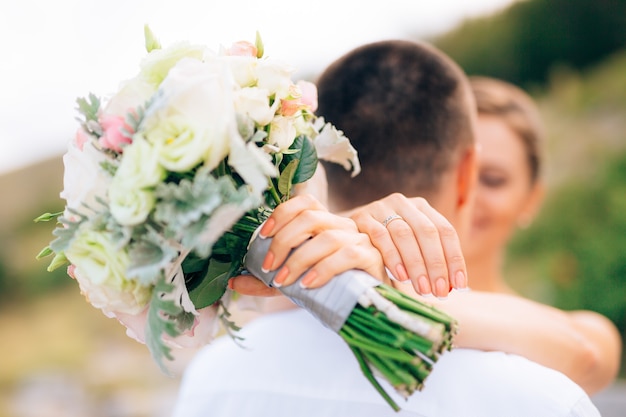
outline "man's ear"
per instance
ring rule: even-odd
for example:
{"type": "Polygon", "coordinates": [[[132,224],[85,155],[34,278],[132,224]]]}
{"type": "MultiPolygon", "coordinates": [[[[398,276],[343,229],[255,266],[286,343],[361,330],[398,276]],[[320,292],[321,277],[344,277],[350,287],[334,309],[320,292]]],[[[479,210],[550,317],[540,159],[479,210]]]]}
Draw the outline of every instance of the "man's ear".
{"type": "Polygon", "coordinates": [[[458,193],[457,204],[457,208],[461,208],[467,205],[473,197],[475,191],[478,172],[477,163],[477,150],[476,146],[469,146],[461,155],[457,170],[457,187],[458,193]]]}

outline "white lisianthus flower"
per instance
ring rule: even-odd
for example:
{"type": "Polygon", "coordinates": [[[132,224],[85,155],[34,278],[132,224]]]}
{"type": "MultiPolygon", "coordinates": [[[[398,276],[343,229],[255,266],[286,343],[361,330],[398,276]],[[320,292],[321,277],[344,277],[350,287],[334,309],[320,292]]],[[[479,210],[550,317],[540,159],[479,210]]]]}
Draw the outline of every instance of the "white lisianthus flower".
{"type": "Polygon", "coordinates": [[[279,101],[274,102],[274,106],[270,106],[269,90],[262,89],[257,87],[248,87],[234,91],[234,99],[235,111],[239,114],[248,115],[257,125],[264,126],[270,123],[276,112],[276,107],[279,101]]]}
{"type": "Polygon", "coordinates": [[[213,55],[214,55],[209,49],[204,46],[197,45],[193,45],[187,42],[179,42],[163,49],[154,49],[143,59],[140,65],[141,71],[140,73],[144,80],[157,88],[167,76],[170,70],[181,60],[185,58],[193,58],[201,61],[213,55]]]}
{"type": "Polygon", "coordinates": [[[214,168],[228,155],[230,138],[233,134],[238,135],[232,94],[234,83],[223,63],[215,61],[204,63],[194,59],[184,58],[173,68],[161,85],[160,96],[148,109],[139,133],[159,150],[159,161],[162,166],[171,171],[178,172],[187,172],[202,162],[209,170],[214,168]]]}
{"type": "Polygon", "coordinates": [[[231,151],[229,157],[229,163],[251,188],[253,194],[261,196],[268,186],[268,177],[275,177],[278,175],[277,168],[271,163],[271,157],[254,143],[250,142],[246,143],[239,138],[234,138],[231,144],[231,151]]]}
{"type": "MultiPolygon", "coordinates": [[[[360,173],[361,168],[356,149],[351,144],[349,140],[344,136],[342,131],[338,130],[330,123],[325,123],[319,135],[313,140],[319,160],[320,159],[340,164],[347,170],[352,172],[352,178],[360,173]]],[[[318,121],[323,123],[323,119],[319,118],[318,121]]]]}
{"type": "Polygon", "coordinates": [[[268,90],[271,94],[275,94],[277,100],[287,97],[290,93],[290,89],[293,84],[291,76],[294,71],[294,68],[286,64],[277,61],[267,60],[259,60],[256,70],[257,78],[257,87],[268,90]]]}
{"type": "Polygon", "coordinates": [[[72,265],[72,274],[77,280],[82,292],[91,304],[100,309],[109,316],[117,312],[121,312],[129,314],[137,314],[141,312],[151,298],[152,286],[143,286],[136,280],[128,279],[126,274],[130,261],[128,253],[122,248],[117,247],[112,240],[110,233],[92,230],[86,222],[79,230],[72,241],[69,248],[65,251],[65,255],[72,265]]]}
{"type": "Polygon", "coordinates": [[[268,139],[268,143],[277,148],[281,152],[287,150],[292,144],[296,137],[297,132],[294,123],[294,119],[290,117],[277,116],[271,121],[268,139]]]}
{"type": "Polygon", "coordinates": [[[72,216],[67,209],[72,209],[84,215],[88,215],[94,210],[99,209],[99,203],[95,200],[99,197],[104,199],[107,186],[111,181],[111,177],[105,170],[101,168],[100,164],[108,159],[104,153],[95,148],[91,141],[87,140],[80,143],[70,142],[67,153],[63,156],[64,170],[64,174],[63,178],[64,188],[60,195],[60,197],[66,200],[66,217],[72,216]]]}

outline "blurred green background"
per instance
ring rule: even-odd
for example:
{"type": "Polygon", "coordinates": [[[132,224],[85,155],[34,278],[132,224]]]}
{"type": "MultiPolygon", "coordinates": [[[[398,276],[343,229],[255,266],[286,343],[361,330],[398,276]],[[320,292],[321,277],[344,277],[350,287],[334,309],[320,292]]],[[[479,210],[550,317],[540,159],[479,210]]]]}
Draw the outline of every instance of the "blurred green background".
{"type": "MultiPolygon", "coordinates": [[[[535,0],[517,3],[495,15],[468,21],[452,31],[432,41],[460,64],[469,75],[487,75],[507,80],[526,89],[538,102],[547,131],[546,162],[547,197],[539,216],[530,228],[517,233],[508,254],[506,275],[517,290],[530,297],[564,309],[588,309],[602,313],[614,321],[626,341],[626,0],[535,0]]],[[[621,376],[626,376],[626,364],[622,361],[621,376]]]]}
{"type": "MultiPolygon", "coordinates": [[[[547,130],[547,199],[536,223],[516,236],[507,260],[507,274],[513,286],[527,296],[566,309],[588,309],[598,311],[614,321],[625,338],[626,332],[626,0],[534,0],[519,2],[490,17],[474,19],[431,41],[455,59],[471,75],[490,75],[516,83],[531,93],[539,103],[547,130]]],[[[49,240],[53,224],[34,224],[31,220],[46,211],[61,211],[62,203],[58,196],[62,186],[62,160],[58,157],[0,177],[0,220],[0,326],[2,333],[0,364],[0,416],[11,415],[19,406],[21,415],[59,415],[34,410],[30,394],[39,387],[44,390],[62,383],[86,393],[85,404],[80,403],[63,415],[95,415],[90,410],[99,409],[102,416],[165,416],[178,380],[163,376],[152,363],[146,348],[126,338],[123,327],[89,306],[79,294],[76,284],[61,270],[51,274],[45,271],[46,261],[34,262],[34,256],[49,240]]],[[[178,372],[187,360],[183,352],[178,372]]],[[[626,366],[622,362],[622,377],[626,376],[626,366]]]]}

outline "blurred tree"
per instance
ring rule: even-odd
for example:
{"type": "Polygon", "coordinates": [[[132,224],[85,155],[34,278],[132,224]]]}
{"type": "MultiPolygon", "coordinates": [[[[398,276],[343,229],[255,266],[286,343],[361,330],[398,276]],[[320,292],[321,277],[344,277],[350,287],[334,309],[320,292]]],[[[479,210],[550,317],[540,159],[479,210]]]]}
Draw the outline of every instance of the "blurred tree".
{"type": "Polygon", "coordinates": [[[587,309],[599,312],[612,320],[622,332],[622,336],[626,340],[626,165],[626,152],[604,165],[603,172],[585,182],[573,182],[553,192],[536,223],[527,233],[519,234],[510,247],[511,262],[533,258],[533,272],[551,283],[553,304],[564,309],[587,309]]]}
{"type": "Polygon", "coordinates": [[[626,0],[532,0],[518,2],[501,12],[492,16],[471,20],[445,35],[431,41],[452,57],[470,74],[488,75],[507,80],[526,87],[532,84],[545,82],[552,67],[556,64],[580,69],[597,62],[607,55],[626,46],[626,0]]]}

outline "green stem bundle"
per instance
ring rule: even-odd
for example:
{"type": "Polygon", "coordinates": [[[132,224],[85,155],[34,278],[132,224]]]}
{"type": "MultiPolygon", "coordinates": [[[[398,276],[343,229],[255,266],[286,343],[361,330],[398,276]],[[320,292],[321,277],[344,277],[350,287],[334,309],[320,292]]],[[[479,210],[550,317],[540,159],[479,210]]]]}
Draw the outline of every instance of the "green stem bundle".
{"type": "Polygon", "coordinates": [[[390,406],[396,411],[401,410],[397,404],[378,382],[372,368],[392,385],[397,392],[406,398],[416,390],[420,390],[442,352],[452,348],[452,340],[457,328],[456,321],[445,313],[402,293],[394,288],[382,284],[373,289],[386,300],[394,304],[412,320],[420,321],[427,330],[424,334],[418,334],[395,321],[374,305],[365,306],[358,303],[338,333],[350,347],[356,358],[364,375],[390,406]]]}

